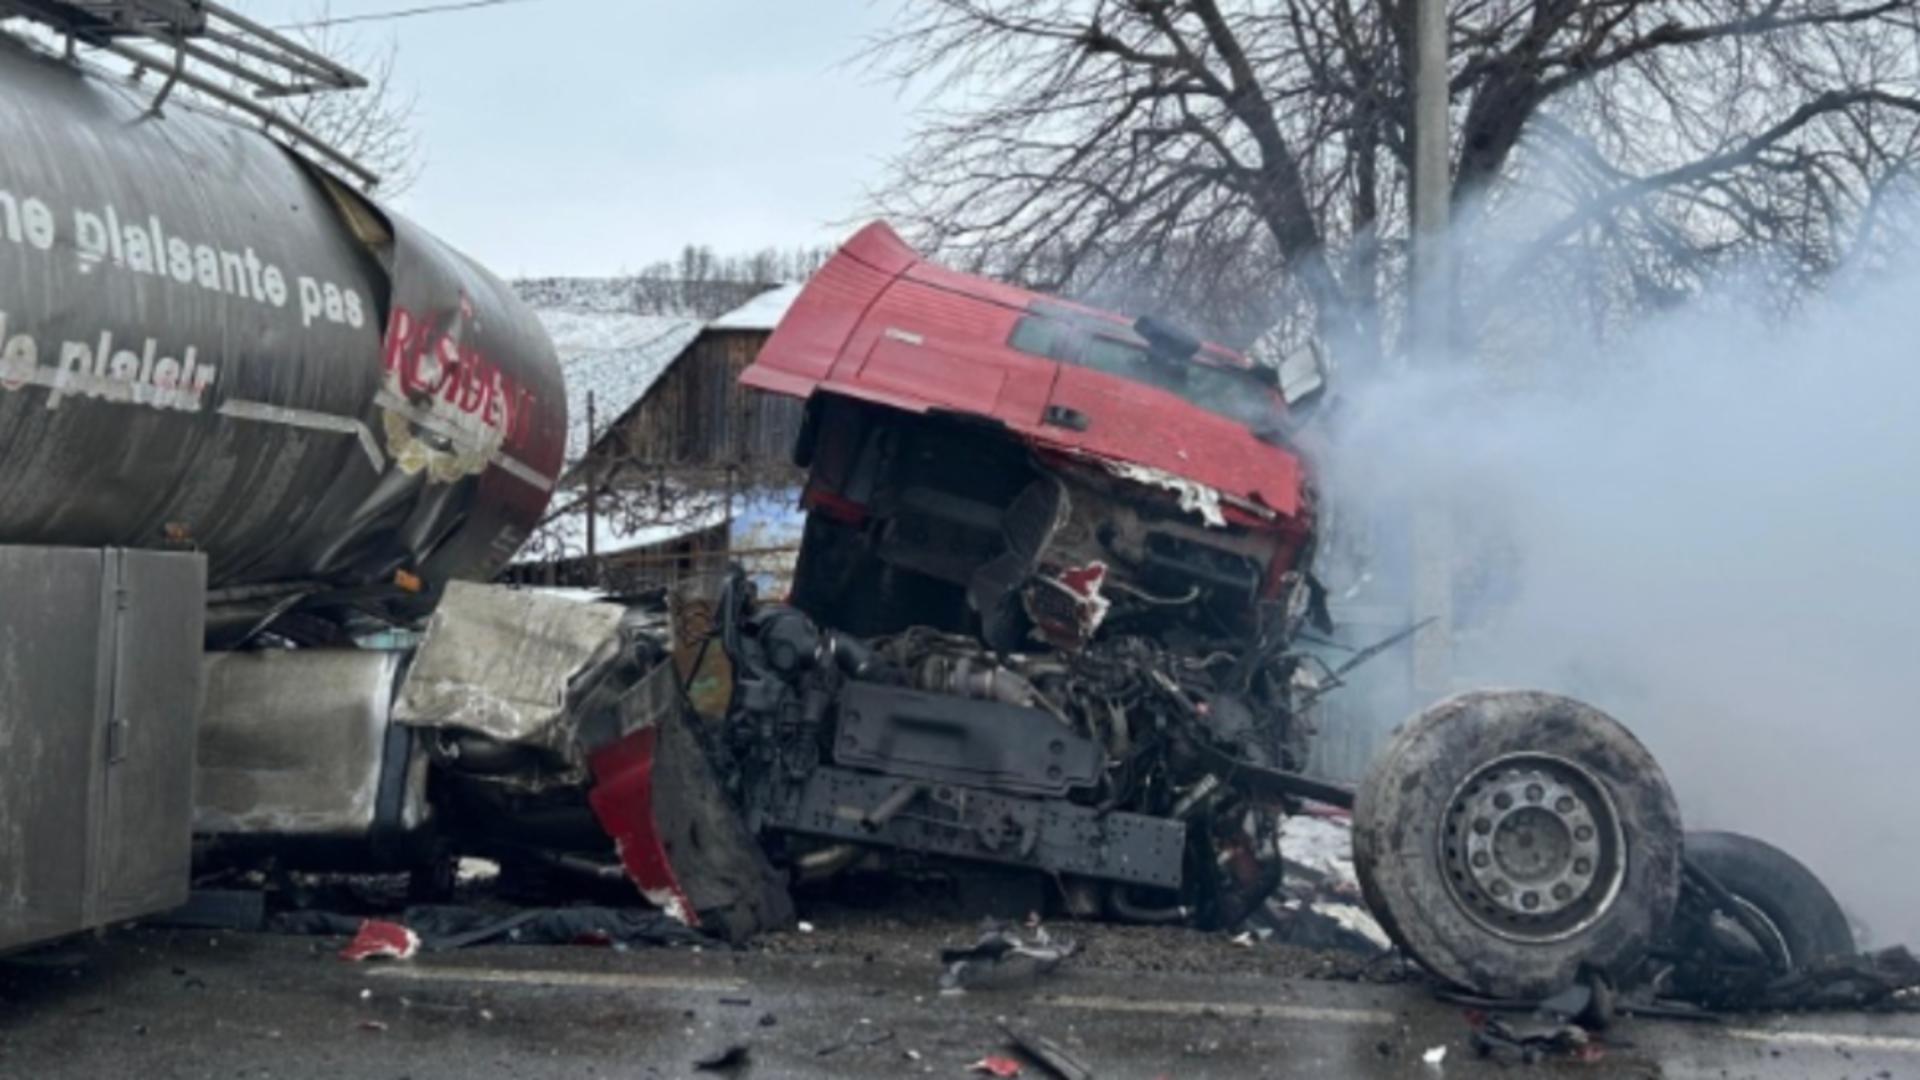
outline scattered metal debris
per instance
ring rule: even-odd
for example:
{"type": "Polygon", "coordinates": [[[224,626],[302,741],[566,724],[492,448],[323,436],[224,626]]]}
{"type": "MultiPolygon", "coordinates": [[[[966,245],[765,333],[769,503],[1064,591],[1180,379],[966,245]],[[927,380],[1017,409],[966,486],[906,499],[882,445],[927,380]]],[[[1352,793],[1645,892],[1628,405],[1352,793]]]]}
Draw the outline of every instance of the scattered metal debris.
{"type": "Polygon", "coordinates": [[[1587,1031],[1577,1025],[1564,1023],[1552,1025],[1511,1024],[1496,1017],[1488,1017],[1472,1034],[1474,1050],[1482,1057],[1493,1057],[1508,1053],[1527,1065],[1536,1063],[1548,1056],[1564,1056],[1583,1061],[1594,1061],[1605,1055],[1603,1048],[1591,1040],[1587,1031]]]}
{"type": "Polygon", "coordinates": [[[1012,1023],[1003,1018],[1000,1022],[1001,1029],[1013,1045],[1035,1061],[1052,1076],[1062,1080],[1094,1080],[1095,1072],[1056,1042],[1026,1027],[1012,1023]]]}
{"type": "Polygon", "coordinates": [[[357,932],[339,954],[342,959],[358,962],[373,959],[411,959],[421,948],[421,937],[405,926],[385,920],[365,919],[359,923],[357,932]]]}
{"type": "Polygon", "coordinates": [[[1036,927],[1028,938],[1007,927],[989,927],[972,947],[942,950],[941,961],[945,967],[939,981],[943,992],[957,992],[973,989],[1000,989],[1031,984],[1043,975],[1049,974],[1076,951],[1075,942],[1065,939],[1056,940],[1042,927],[1036,927]]]}
{"type": "Polygon", "coordinates": [[[1564,1056],[1583,1061],[1595,1061],[1604,1056],[1604,1048],[1593,1034],[1611,1025],[1613,990],[1602,976],[1591,974],[1539,1003],[1525,1018],[1508,1020],[1489,1012],[1471,1011],[1468,1016],[1473,1024],[1472,1046],[1481,1057],[1508,1055],[1530,1064],[1549,1056],[1564,1056]]]}
{"type": "Polygon", "coordinates": [[[482,944],[594,945],[711,945],[714,940],[650,909],[583,906],[564,908],[527,908],[506,913],[449,905],[429,905],[409,907],[395,919],[370,919],[319,911],[285,912],[269,920],[268,929],[282,933],[354,937],[341,955],[355,961],[379,957],[408,958],[419,952],[445,952],[482,944]]]}

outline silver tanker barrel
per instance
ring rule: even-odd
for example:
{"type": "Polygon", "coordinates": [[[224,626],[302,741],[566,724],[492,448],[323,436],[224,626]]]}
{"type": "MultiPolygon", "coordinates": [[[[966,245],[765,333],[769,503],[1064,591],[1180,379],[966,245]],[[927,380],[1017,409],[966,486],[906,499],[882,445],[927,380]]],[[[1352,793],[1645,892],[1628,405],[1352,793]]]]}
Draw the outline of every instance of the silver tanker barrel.
{"type": "Polygon", "coordinates": [[[212,630],[303,608],[327,618],[352,609],[404,616],[424,611],[447,579],[491,577],[540,521],[561,466],[566,418],[561,373],[544,330],[506,285],[460,254],[261,133],[174,100],[155,116],[152,89],[109,82],[0,38],[0,544],[195,548],[207,553],[212,630]]]}

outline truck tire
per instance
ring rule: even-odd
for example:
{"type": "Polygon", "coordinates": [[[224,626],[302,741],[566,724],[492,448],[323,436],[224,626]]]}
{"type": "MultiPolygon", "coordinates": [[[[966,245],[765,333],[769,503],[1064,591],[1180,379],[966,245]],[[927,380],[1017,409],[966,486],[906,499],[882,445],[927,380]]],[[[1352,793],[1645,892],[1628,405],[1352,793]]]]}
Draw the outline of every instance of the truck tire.
{"type": "Polygon", "coordinates": [[[1680,885],[1682,829],[1673,795],[1652,756],[1624,727],[1592,706],[1546,692],[1490,690],[1465,693],[1435,704],[1398,728],[1373,764],[1355,802],[1353,840],[1357,877],[1372,912],[1395,942],[1435,976],[1477,994],[1510,999],[1541,999],[1570,984],[1588,966],[1620,979],[1640,960],[1672,917],[1680,885]]]}
{"type": "Polygon", "coordinates": [[[1784,949],[1790,969],[1800,970],[1827,958],[1855,955],[1857,949],[1847,918],[1837,901],[1816,875],[1786,852],[1754,837],[1731,832],[1704,831],[1685,834],[1685,860],[1707,873],[1737,899],[1757,910],[1777,936],[1777,944],[1784,949]]]}

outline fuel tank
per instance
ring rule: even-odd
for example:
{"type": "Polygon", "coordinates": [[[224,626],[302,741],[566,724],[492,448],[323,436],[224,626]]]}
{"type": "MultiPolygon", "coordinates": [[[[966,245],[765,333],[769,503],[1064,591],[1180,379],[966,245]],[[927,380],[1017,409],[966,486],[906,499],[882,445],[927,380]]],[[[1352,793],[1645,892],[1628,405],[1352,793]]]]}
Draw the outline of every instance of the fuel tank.
{"type": "Polygon", "coordinates": [[[534,316],[501,280],[421,229],[260,132],[173,98],[154,113],[157,85],[114,82],[0,36],[0,543],[202,549],[214,597],[284,584],[420,612],[448,579],[491,577],[542,517],[561,465],[567,416],[556,354],[534,316]]]}

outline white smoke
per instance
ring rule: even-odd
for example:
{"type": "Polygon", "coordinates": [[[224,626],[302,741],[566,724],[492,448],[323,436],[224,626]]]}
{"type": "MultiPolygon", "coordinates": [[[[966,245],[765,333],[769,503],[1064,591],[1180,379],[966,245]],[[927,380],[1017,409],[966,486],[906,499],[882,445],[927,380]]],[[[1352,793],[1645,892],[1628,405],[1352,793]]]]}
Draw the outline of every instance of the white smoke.
{"type": "Polygon", "coordinates": [[[1385,518],[1420,495],[1438,496],[1455,511],[1460,684],[1542,686],[1592,701],[1628,724],[1662,761],[1690,827],[1746,831],[1778,844],[1811,866],[1879,942],[1920,942],[1920,332],[1920,268],[1839,287],[1789,318],[1767,319],[1742,304],[1706,303],[1659,319],[1599,353],[1549,356],[1493,376],[1477,367],[1346,390],[1346,414],[1325,465],[1334,503],[1385,518]]]}

